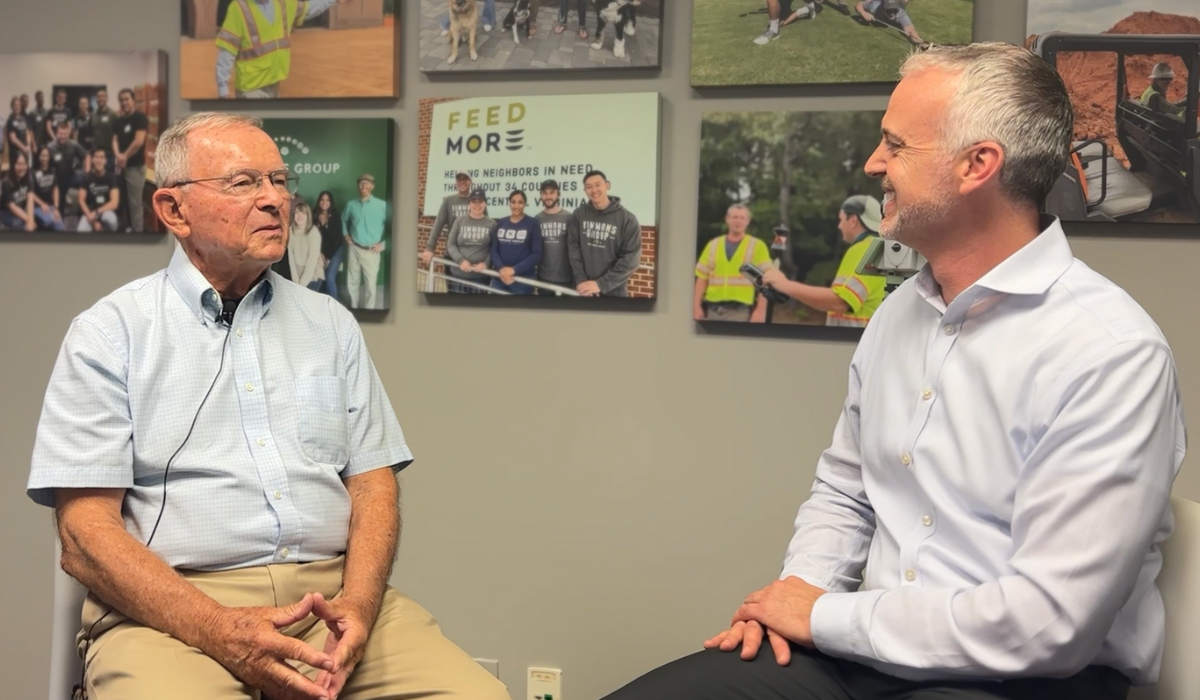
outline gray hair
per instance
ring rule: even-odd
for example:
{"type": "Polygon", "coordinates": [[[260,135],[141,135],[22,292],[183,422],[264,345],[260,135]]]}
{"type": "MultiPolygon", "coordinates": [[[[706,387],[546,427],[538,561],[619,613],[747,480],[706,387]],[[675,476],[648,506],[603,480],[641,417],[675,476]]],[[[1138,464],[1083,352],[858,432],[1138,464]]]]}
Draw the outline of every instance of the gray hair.
{"type": "Polygon", "coordinates": [[[733,204],[729,206],[727,210],[727,214],[735,210],[744,210],[748,216],[753,216],[749,208],[746,204],[738,202],[733,204]]]}
{"type": "Polygon", "coordinates": [[[170,187],[188,178],[188,137],[192,132],[203,129],[217,130],[237,126],[262,127],[262,121],[255,117],[237,114],[205,112],[191,115],[177,121],[159,137],[155,158],[155,171],[159,187],[170,187]]]}
{"type": "Polygon", "coordinates": [[[1012,200],[1030,202],[1039,207],[1067,165],[1073,133],[1073,110],[1067,90],[1060,76],[1044,59],[1023,48],[998,42],[936,46],[910,56],[901,67],[901,78],[929,68],[957,73],[955,90],[944,118],[941,132],[946,152],[954,153],[984,141],[994,141],[1002,147],[1006,158],[999,175],[1002,192],[1012,200]]]}

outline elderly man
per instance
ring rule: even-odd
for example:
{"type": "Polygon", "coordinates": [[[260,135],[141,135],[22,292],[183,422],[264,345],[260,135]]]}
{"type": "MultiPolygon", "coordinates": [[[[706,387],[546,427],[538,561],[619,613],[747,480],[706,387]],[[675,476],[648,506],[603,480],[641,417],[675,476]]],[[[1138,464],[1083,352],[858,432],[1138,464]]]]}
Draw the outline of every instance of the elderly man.
{"type": "Polygon", "coordinates": [[[55,506],[65,570],[89,589],[79,642],[85,658],[86,691],[91,700],[214,700],[426,697],[499,700],[508,697],[503,687],[442,635],[431,615],[387,585],[400,529],[395,473],[413,460],[351,313],[325,295],[312,294],[268,270],[287,247],[290,198],[297,188],[270,136],[249,116],[206,113],[185,118],[162,135],[157,154],[156,212],[179,242],[168,268],[118,289],[76,318],[68,331],[46,394],[27,491],[37,503],[55,506]]]}
{"type": "Polygon", "coordinates": [[[1058,219],[1039,216],[1039,206],[1067,161],[1073,115],[1064,85],[1048,64],[1024,49],[1002,44],[939,47],[908,58],[883,120],[882,141],[866,166],[886,192],[880,234],[923,252],[930,264],[889,296],[865,330],[850,367],[848,395],[830,446],[818,463],[810,498],[801,506],[779,579],[748,596],[726,630],[704,643],[708,649],[660,668],[609,697],[615,700],[760,698],[952,700],[1124,700],[1129,685],[1155,682],[1162,652],[1165,611],[1155,581],[1162,560],[1157,546],[1172,530],[1169,493],[1186,448],[1174,359],[1158,327],[1125,292],[1074,258],[1058,219]]]}

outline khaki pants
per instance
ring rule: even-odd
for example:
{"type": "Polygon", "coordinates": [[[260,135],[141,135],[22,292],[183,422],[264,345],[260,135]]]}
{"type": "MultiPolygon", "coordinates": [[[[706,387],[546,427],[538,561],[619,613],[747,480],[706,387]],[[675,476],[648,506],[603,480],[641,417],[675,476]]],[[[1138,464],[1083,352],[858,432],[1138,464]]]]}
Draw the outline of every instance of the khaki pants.
{"type": "MultiPolygon", "coordinates": [[[[434,618],[418,604],[388,587],[364,654],[338,700],[392,700],[424,698],[443,700],[510,700],[505,687],[442,634],[434,618]]],[[[92,631],[93,642],[86,651],[88,698],[97,700],[261,700],[261,693],[241,682],[216,661],[168,635],[138,624],[113,610],[92,631]]],[[[307,592],[320,592],[329,598],[341,593],[342,557],[324,562],[262,566],[224,572],[181,572],[188,581],[224,606],[283,606],[299,600],[307,592]]],[[[323,622],[312,616],[280,631],[300,639],[320,651],[329,632],[323,622]]],[[[84,635],[109,608],[89,594],[83,609],[79,647],[82,654],[87,645],[84,635]]],[[[314,680],[317,672],[303,663],[290,662],[314,680]]]]}
{"type": "Polygon", "coordinates": [[[143,195],[145,183],[145,166],[126,167],[123,172],[124,177],[129,217],[129,224],[133,232],[142,232],[144,228],[144,218],[143,195]]]}
{"type": "Polygon", "coordinates": [[[359,308],[376,309],[378,276],[380,265],[381,253],[375,253],[355,245],[348,245],[347,284],[351,308],[359,308]]]}

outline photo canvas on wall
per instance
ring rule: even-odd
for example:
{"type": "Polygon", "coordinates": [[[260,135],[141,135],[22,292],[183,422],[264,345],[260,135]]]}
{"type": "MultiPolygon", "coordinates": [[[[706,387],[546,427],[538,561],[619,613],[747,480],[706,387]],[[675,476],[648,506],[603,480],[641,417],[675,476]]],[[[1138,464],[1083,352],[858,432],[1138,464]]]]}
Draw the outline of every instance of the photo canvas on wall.
{"type": "Polygon", "coordinates": [[[392,119],[264,119],[263,128],[274,139],[289,170],[299,177],[299,188],[292,202],[289,241],[285,257],[273,266],[276,272],[301,285],[331,296],[352,309],[384,310],[390,308],[392,227],[395,216],[393,201],[395,128],[392,119]]]}
{"type": "Polygon", "coordinates": [[[857,269],[880,238],[883,197],[880,181],[866,174],[863,168],[879,144],[882,111],[848,111],[844,112],[716,112],[704,114],[702,126],[693,316],[696,321],[772,324],[831,329],[829,335],[854,337],[844,329],[864,328],[890,289],[886,277],[861,273],[857,269]]]}
{"type": "Polygon", "coordinates": [[[598,69],[655,69],[660,67],[663,12],[667,0],[420,0],[419,60],[422,72],[429,73],[487,71],[582,71],[598,69]]]}
{"type": "Polygon", "coordinates": [[[0,92],[9,102],[4,118],[2,155],[0,161],[0,231],[41,231],[159,233],[165,230],[152,212],[151,197],[156,188],[154,168],[158,137],[167,124],[167,57],[164,51],[133,52],[0,54],[0,92]]]}
{"type": "Polygon", "coordinates": [[[1070,162],[1046,201],[1046,211],[1068,221],[1174,224],[1171,232],[1200,235],[1200,141],[1200,6],[1193,0],[1114,0],[1097,5],[1087,0],[1030,0],[1027,14],[1028,34],[1026,45],[1054,65],[1068,88],[1075,114],[1075,130],[1070,162]]]}
{"type": "Polygon", "coordinates": [[[306,98],[393,98],[399,96],[399,27],[396,14],[400,0],[181,0],[180,84],[183,100],[306,98]]]}
{"type": "Polygon", "coordinates": [[[691,82],[694,87],[717,87],[843,83],[897,83],[899,66],[914,49],[927,45],[968,43],[972,40],[973,0],[694,0],[691,82]]]}
{"type": "Polygon", "coordinates": [[[417,289],[427,293],[652,298],[656,295],[660,117],[660,96],[656,93],[431,99],[421,100],[417,289]],[[621,127],[616,138],[594,138],[595,134],[614,134],[612,119],[619,118],[621,127]]]}

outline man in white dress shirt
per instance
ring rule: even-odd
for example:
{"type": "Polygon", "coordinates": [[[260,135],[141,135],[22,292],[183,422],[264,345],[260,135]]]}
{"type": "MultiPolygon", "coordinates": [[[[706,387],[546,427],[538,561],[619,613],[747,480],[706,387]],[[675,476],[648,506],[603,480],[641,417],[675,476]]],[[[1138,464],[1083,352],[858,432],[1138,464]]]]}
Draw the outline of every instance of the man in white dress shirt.
{"type": "Polygon", "coordinates": [[[766,698],[820,700],[926,699],[1123,700],[1130,684],[1151,684],[1159,676],[1165,613],[1155,582],[1162,561],[1158,546],[1173,529],[1168,496],[1185,451],[1185,430],[1173,356],[1158,327],[1127,293],[1074,258],[1058,220],[1039,216],[1039,206],[1066,163],[1073,116],[1065,88],[1053,70],[1027,50],[998,43],[960,47],[937,47],[908,59],[882,124],[882,140],[865,169],[883,180],[885,199],[880,235],[908,244],[926,256],[930,265],[887,298],[865,331],[850,366],[848,394],[830,446],[819,460],[809,500],[801,506],[779,579],[746,597],[727,630],[705,642],[706,650],[659,668],[610,696],[610,700],[766,698]]]}

